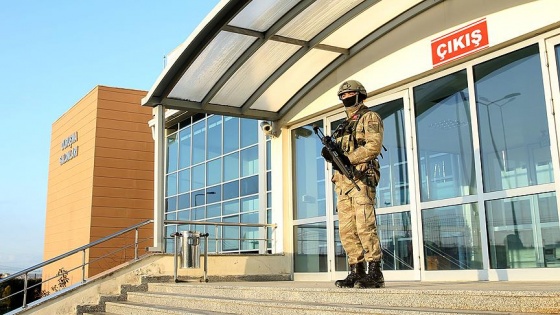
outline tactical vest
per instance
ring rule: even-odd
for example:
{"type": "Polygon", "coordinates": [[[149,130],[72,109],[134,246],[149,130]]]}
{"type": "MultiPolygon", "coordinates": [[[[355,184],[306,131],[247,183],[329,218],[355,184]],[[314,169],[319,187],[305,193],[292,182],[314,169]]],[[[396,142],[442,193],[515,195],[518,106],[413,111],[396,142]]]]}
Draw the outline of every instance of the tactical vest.
{"type": "MultiPolygon", "coordinates": [[[[364,143],[358,143],[356,136],[356,128],[360,119],[361,119],[364,114],[370,112],[370,108],[364,107],[360,109],[350,118],[341,123],[332,135],[345,153],[351,152],[360,145],[364,145],[364,143]]],[[[374,188],[380,180],[380,166],[377,156],[368,163],[368,170],[362,175],[368,177],[361,180],[367,180],[374,188]]]]}

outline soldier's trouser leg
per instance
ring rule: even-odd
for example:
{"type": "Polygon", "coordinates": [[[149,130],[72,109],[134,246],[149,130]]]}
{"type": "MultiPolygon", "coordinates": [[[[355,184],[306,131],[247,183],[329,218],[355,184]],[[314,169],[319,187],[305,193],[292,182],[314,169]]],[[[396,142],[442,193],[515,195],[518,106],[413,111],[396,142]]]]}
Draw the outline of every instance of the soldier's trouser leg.
{"type": "Polygon", "coordinates": [[[337,204],[339,217],[339,229],[341,242],[348,256],[348,263],[352,265],[364,260],[368,261],[381,261],[381,249],[376,227],[375,211],[373,205],[375,197],[374,189],[366,186],[361,186],[361,191],[353,191],[352,196],[339,195],[337,204]]]}
{"type": "Polygon", "coordinates": [[[375,191],[373,188],[365,186],[362,190],[363,194],[352,198],[353,207],[354,207],[356,215],[356,225],[358,236],[364,251],[364,258],[366,262],[381,261],[382,255],[380,241],[378,235],[374,205],[375,197],[375,191]]]}

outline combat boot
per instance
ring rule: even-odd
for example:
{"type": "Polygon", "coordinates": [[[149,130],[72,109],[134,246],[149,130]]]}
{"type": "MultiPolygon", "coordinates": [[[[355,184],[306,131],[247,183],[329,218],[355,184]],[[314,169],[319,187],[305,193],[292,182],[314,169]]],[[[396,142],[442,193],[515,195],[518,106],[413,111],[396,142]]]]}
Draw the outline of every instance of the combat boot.
{"type": "Polygon", "coordinates": [[[345,279],[335,281],[335,285],[338,287],[343,288],[353,288],[356,281],[366,276],[365,270],[365,266],[363,262],[361,262],[356,264],[350,265],[350,271],[348,275],[345,279]]]}
{"type": "Polygon", "coordinates": [[[382,262],[378,261],[367,262],[368,266],[368,272],[366,276],[362,278],[355,282],[355,288],[381,288],[385,287],[384,278],[381,269],[381,263],[382,262]]]}

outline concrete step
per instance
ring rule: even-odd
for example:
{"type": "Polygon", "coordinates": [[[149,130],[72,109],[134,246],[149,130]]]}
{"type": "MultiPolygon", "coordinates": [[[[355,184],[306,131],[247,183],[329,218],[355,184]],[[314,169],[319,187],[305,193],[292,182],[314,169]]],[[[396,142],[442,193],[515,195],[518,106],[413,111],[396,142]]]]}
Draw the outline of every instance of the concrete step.
{"type": "MultiPolygon", "coordinates": [[[[260,298],[256,299],[207,296],[171,293],[134,292],[129,293],[128,300],[135,303],[143,303],[157,306],[162,309],[179,309],[185,307],[190,309],[203,310],[207,311],[211,314],[221,314],[225,313],[254,315],[271,314],[285,315],[302,314],[311,315],[334,314],[357,314],[396,315],[431,315],[436,314],[441,315],[474,314],[473,312],[463,312],[455,310],[429,309],[418,309],[412,310],[399,307],[384,308],[382,307],[373,307],[370,305],[360,305],[356,304],[352,305],[331,303],[297,302],[292,301],[268,300],[260,298]]],[[[476,314],[498,314],[503,315],[512,313],[482,312],[477,312],[476,314]]]]}
{"type": "Polygon", "coordinates": [[[140,302],[123,301],[121,302],[106,302],[106,313],[92,313],[95,315],[107,314],[124,315],[136,315],[140,314],[145,315],[205,315],[215,314],[217,315],[224,314],[236,314],[229,312],[218,312],[199,309],[194,309],[187,307],[175,307],[167,305],[142,303],[140,302]]]}
{"type": "Polygon", "coordinates": [[[248,285],[209,283],[205,284],[187,283],[149,283],[148,288],[148,294],[131,292],[128,296],[128,300],[141,299],[153,299],[154,304],[158,298],[164,300],[171,305],[180,306],[181,300],[195,301],[196,296],[200,299],[196,303],[207,303],[211,302],[222,303],[222,308],[216,306],[215,311],[229,310],[235,312],[228,305],[227,301],[234,301],[238,304],[251,303],[245,306],[254,309],[264,309],[259,300],[269,306],[274,305],[279,308],[302,308],[319,309],[324,312],[330,309],[345,310],[349,312],[362,312],[366,309],[376,310],[372,314],[394,314],[390,311],[398,308],[398,314],[402,314],[406,310],[421,310],[427,312],[446,312],[452,309],[455,315],[457,311],[469,313],[493,312],[497,314],[502,313],[532,313],[551,314],[560,313],[560,292],[534,291],[452,290],[432,289],[394,289],[390,288],[378,289],[351,289],[298,287],[294,283],[294,287],[284,286],[274,286],[274,284],[254,286],[248,285]],[[150,294],[165,293],[167,295],[150,296],[150,294]]]}

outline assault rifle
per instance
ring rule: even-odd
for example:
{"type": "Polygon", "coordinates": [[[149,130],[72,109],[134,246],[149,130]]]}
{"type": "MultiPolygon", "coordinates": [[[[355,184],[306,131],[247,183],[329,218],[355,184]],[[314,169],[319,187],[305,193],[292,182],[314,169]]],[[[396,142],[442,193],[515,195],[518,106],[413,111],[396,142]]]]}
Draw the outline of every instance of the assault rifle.
{"type": "MultiPolygon", "coordinates": [[[[328,161],[339,169],[338,170],[352,182],[358,191],[360,191],[360,188],[354,179],[353,169],[349,162],[345,163],[340,156],[345,157],[342,151],[338,145],[334,142],[330,136],[325,136],[318,126],[313,125],[313,129],[315,133],[319,138],[324,146],[324,147],[329,154],[332,161],[328,161]]],[[[325,157],[327,162],[329,158],[325,157]]]]}

